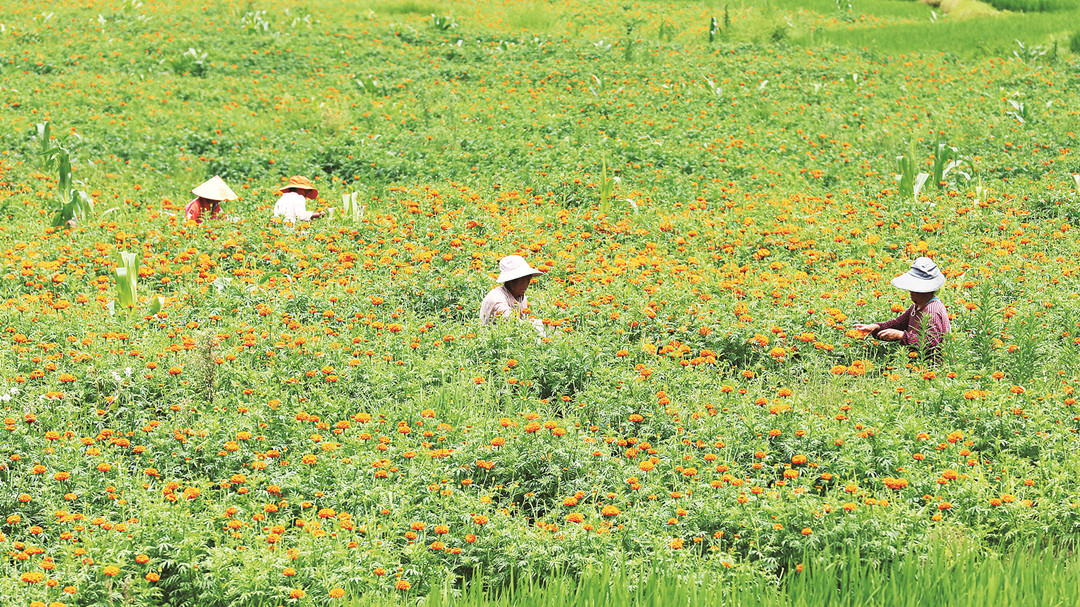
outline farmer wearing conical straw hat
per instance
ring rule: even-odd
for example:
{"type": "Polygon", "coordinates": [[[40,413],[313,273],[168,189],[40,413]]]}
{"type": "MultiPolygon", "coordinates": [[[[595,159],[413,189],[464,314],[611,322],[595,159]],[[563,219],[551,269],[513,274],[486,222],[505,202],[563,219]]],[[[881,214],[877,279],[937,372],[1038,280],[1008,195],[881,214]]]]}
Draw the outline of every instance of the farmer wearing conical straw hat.
{"type": "Polygon", "coordinates": [[[913,262],[909,271],[893,279],[890,283],[895,287],[909,291],[912,305],[898,317],[884,322],[871,324],[856,324],[855,328],[883,341],[898,341],[905,345],[921,349],[935,359],[939,357],[941,345],[950,328],[948,313],[944,305],[936,296],[936,291],[944,285],[945,278],[935,262],[927,257],[920,257],[913,262]]]}
{"type": "Polygon", "coordinates": [[[289,179],[288,184],[280,189],[281,196],[274,206],[273,213],[274,217],[282,217],[285,222],[294,222],[298,220],[306,221],[323,216],[321,211],[307,211],[306,206],[306,200],[318,198],[318,191],[306,177],[294,176],[289,179]]]}
{"type": "Polygon", "coordinates": [[[205,215],[209,215],[210,220],[224,217],[221,208],[221,202],[227,200],[235,200],[239,197],[231,190],[219,176],[215,176],[191,190],[197,197],[189,203],[185,209],[185,218],[201,224],[205,215]]]}

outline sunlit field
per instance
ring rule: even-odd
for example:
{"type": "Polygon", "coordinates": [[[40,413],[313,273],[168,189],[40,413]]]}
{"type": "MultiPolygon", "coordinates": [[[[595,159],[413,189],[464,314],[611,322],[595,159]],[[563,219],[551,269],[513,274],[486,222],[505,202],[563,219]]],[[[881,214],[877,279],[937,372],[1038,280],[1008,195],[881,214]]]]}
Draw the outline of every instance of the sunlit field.
{"type": "Polygon", "coordinates": [[[0,606],[95,605],[804,605],[924,602],[954,595],[956,605],[1071,605],[1080,523],[1080,243],[1080,12],[1076,2],[1003,0],[932,7],[899,0],[786,2],[420,0],[202,3],[100,0],[74,2],[9,1],[0,13],[0,529],[0,606]],[[953,324],[939,362],[865,336],[854,325],[888,320],[908,308],[908,293],[889,284],[920,256],[932,257],[948,279],[939,293],[953,324]],[[511,253],[542,271],[527,293],[543,333],[526,323],[480,324],[478,307],[511,253]],[[270,217],[279,189],[295,174],[312,179],[326,217],[293,225],[270,217]],[[223,204],[225,220],[184,221],[191,189],[217,174],[240,196],[223,204]]]}

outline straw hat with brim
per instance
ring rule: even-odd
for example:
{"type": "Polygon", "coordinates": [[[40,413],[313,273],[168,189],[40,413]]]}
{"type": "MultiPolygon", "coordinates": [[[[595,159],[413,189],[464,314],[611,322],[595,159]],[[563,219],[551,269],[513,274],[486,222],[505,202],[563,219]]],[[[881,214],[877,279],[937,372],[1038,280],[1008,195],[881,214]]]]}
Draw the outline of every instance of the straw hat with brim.
{"type": "Polygon", "coordinates": [[[201,184],[192,190],[192,193],[199,197],[210,200],[220,201],[227,200],[236,200],[238,197],[225,183],[219,176],[215,176],[201,184]]]}
{"type": "Polygon", "coordinates": [[[895,287],[917,293],[928,293],[936,291],[945,283],[945,277],[934,261],[926,257],[920,257],[913,262],[908,272],[893,279],[890,283],[895,287]]]}
{"type": "Polygon", "coordinates": [[[294,190],[301,194],[306,198],[310,199],[314,199],[318,197],[318,190],[313,186],[308,178],[301,176],[294,176],[289,179],[288,184],[279,190],[282,192],[294,190]]]}
{"type": "Polygon", "coordinates": [[[500,273],[497,282],[501,284],[526,276],[534,276],[542,274],[542,272],[530,266],[524,258],[518,255],[509,255],[501,259],[499,263],[500,273]]]}

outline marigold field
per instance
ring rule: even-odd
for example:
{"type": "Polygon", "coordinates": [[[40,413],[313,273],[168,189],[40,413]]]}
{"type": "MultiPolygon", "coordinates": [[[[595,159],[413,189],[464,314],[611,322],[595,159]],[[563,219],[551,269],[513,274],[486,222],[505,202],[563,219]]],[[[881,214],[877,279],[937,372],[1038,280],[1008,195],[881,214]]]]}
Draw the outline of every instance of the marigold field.
{"type": "Polygon", "coordinates": [[[1076,3],[1060,2],[1055,13],[980,15],[967,22],[915,2],[774,2],[433,0],[238,2],[12,0],[0,17],[0,605],[337,605],[377,596],[407,602],[482,578],[494,586],[612,566],[774,590],[818,555],[854,551],[868,563],[891,563],[934,543],[994,556],[1025,546],[1068,547],[1080,534],[1080,244],[1080,38],[1076,3]],[[853,325],[889,319],[908,306],[907,293],[888,284],[918,256],[932,256],[948,277],[940,293],[953,324],[940,364],[860,335],[853,325]],[[527,293],[546,336],[521,323],[481,326],[478,309],[504,255],[517,253],[544,272],[527,293]],[[293,174],[311,177],[332,217],[295,227],[270,218],[277,191],[293,174]],[[184,222],[191,187],[219,174],[241,197],[223,206],[229,220],[184,222]]]}

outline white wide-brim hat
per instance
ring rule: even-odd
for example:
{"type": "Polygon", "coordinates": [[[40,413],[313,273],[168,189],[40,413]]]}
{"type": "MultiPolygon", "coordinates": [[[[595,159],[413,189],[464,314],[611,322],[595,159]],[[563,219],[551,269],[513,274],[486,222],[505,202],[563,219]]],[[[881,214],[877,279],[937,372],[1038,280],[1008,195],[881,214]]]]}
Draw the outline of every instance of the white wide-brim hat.
{"type": "Polygon", "coordinates": [[[526,260],[520,255],[510,255],[502,258],[499,263],[500,273],[498,277],[497,282],[501,284],[519,278],[526,276],[534,276],[542,274],[542,272],[530,266],[526,260]]]}
{"type": "Polygon", "coordinates": [[[192,193],[199,197],[211,200],[223,201],[224,200],[235,200],[239,198],[219,176],[215,176],[201,184],[192,190],[192,193]]]}
{"type": "Polygon", "coordinates": [[[927,257],[920,257],[913,262],[909,271],[893,279],[890,283],[895,287],[917,293],[928,293],[936,291],[945,283],[945,277],[934,261],[927,257]]]}

